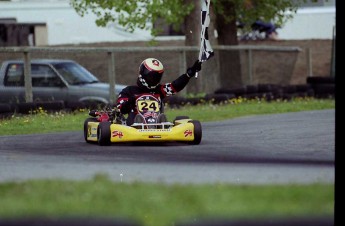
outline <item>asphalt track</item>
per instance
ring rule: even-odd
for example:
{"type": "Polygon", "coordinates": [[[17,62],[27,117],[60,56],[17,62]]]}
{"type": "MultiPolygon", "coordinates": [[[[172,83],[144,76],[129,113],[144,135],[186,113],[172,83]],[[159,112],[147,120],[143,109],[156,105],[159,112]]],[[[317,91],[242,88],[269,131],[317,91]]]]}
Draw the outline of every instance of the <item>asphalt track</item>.
{"type": "Polygon", "coordinates": [[[95,144],[89,144],[84,141],[82,131],[74,132],[10,136],[0,136],[0,181],[18,181],[30,179],[52,178],[73,179],[78,180],[89,179],[98,174],[106,174],[114,181],[131,182],[136,181],[174,183],[223,183],[246,184],[283,184],[292,183],[305,184],[318,182],[323,183],[334,183],[335,177],[335,110],[330,110],[314,111],[246,117],[223,121],[202,123],[203,137],[200,145],[192,145],[177,143],[162,144],[158,143],[141,145],[135,144],[114,144],[110,146],[99,146],[95,144]]]}

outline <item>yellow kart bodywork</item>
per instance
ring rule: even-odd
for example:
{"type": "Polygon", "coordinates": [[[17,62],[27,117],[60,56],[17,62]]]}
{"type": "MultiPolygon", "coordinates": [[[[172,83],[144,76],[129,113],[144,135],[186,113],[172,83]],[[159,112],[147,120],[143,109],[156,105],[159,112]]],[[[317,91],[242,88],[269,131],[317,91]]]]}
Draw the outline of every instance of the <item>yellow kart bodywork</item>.
{"type": "Polygon", "coordinates": [[[133,142],[169,142],[173,141],[180,142],[187,142],[193,144],[199,144],[201,140],[201,125],[199,121],[188,119],[182,119],[176,120],[172,123],[169,122],[157,124],[148,124],[136,123],[131,126],[120,124],[115,124],[108,122],[99,122],[95,120],[86,120],[84,126],[84,134],[86,142],[97,142],[101,145],[109,145],[110,143],[133,142]]]}

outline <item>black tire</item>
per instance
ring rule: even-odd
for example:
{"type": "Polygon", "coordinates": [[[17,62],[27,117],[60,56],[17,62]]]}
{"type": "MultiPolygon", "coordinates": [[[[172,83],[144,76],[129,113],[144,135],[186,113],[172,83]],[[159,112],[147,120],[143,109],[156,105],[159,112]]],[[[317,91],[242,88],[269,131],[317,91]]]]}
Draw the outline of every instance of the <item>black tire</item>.
{"type": "Polygon", "coordinates": [[[299,92],[306,92],[312,88],[310,84],[298,84],[300,85],[296,85],[296,91],[299,92]]]}
{"type": "Polygon", "coordinates": [[[315,85],[316,84],[335,84],[335,77],[325,76],[326,77],[320,76],[317,76],[313,77],[307,77],[307,84],[315,85]]]}
{"type": "Polygon", "coordinates": [[[194,97],[196,98],[186,98],[185,100],[187,105],[188,104],[193,105],[197,105],[202,103],[201,98],[200,98],[194,97]]]}
{"type": "Polygon", "coordinates": [[[191,122],[194,126],[194,140],[189,144],[196,145],[200,144],[202,137],[202,127],[200,121],[196,120],[192,120],[191,122]]]}
{"type": "Polygon", "coordinates": [[[230,100],[230,99],[235,97],[235,95],[231,96],[230,94],[208,94],[205,96],[205,100],[212,103],[216,104],[225,103],[230,100]]]}
{"type": "Polygon", "coordinates": [[[247,85],[246,88],[247,91],[246,94],[257,93],[258,91],[258,86],[256,85],[247,85]]]}
{"type": "Polygon", "coordinates": [[[233,94],[237,96],[237,97],[239,96],[243,96],[247,91],[247,87],[245,86],[240,86],[240,87],[228,89],[229,88],[222,88],[218,89],[213,93],[218,94],[233,94]]]}
{"type": "Polygon", "coordinates": [[[174,124],[176,124],[175,121],[178,120],[185,119],[189,119],[189,116],[176,116],[174,120],[173,121],[174,124]]]}
{"type": "Polygon", "coordinates": [[[297,88],[296,85],[283,85],[282,87],[283,93],[292,94],[297,92],[297,88]]]}
{"type": "Polygon", "coordinates": [[[11,110],[11,106],[8,104],[4,104],[0,103],[0,114],[3,113],[8,113],[13,112],[11,110]]]}
{"type": "Polygon", "coordinates": [[[165,99],[165,103],[170,107],[173,108],[177,108],[186,104],[186,98],[178,96],[170,96],[165,99]]]}
{"type": "Polygon", "coordinates": [[[189,116],[176,116],[175,120],[188,119],[189,119],[189,116]]]}
{"type": "Polygon", "coordinates": [[[320,98],[330,98],[335,96],[335,84],[316,84],[312,86],[314,87],[313,88],[315,93],[315,97],[320,98]]]}
{"type": "Polygon", "coordinates": [[[82,102],[76,101],[67,101],[69,102],[65,102],[65,108],[70,109],[72,111],[73,111],[80,109],[84,109],[88,107],[82,102]]]}
{"type": "Polygon", "coordinates": [[[272,91],[272,87],[271,84],[259,84],[257,85],[258,91],[259,93],[263,93],[270,92],[272,91]]]}
{"type": "Polygon", "coordinates": [[[0,102],[0,119],[9,118],[12,114],[13,116],[13,110],[12,112],[11,105],[9,104],[1,104],[0,102]]]}
{"type": "Polygon", "coordinates": [[[41,107],[44,110],[51,111],[49,112],[56,111],[60,111],[64,109],[65,109],[64,101],[42,101],[40,102],[36,102],[36,106],[37,108],[41,107]]]}
{"type": "Polygon", "coordinates": [[[100,122],[98,126],[97,131],[98,144],[101,146],[107,146],[111,144],[110,138],[111,136],[110,127],[111,123],[109,122],[100,122]]]}
{"type": "Polygon", "coordinates": [[[29,114],[31,112],[35,111],[37,108],[35,103],[31,102],[27,103],[20,103],[16,104],[16,112],[20,114],[29,114]]]}
{"type": "Polygon", "coordinates": [[[95,118],[87,118],[84,122],[84,138],[87,143],[94,143],[92,142],[87,140],[88,128],[88,123],[91,122],[95,122],[99,121],[95,118]]]}
{"type": "Polygon", "coordinates": [[[244,95],[244,98],[251,99],[249,100],[258,99],[262,99],[268,101],[272,100],[274,97],[272,93],[270,92],[266,93],[251,93],[244,95]]]}

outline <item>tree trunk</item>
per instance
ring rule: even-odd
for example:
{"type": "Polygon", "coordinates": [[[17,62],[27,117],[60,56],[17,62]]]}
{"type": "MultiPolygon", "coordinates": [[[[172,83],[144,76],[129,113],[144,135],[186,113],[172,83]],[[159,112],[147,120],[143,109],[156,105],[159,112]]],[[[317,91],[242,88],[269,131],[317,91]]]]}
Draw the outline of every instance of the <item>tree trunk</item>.
{"type": "MultiPolygon", "coordinates": [[[[198,79],[191,79],[184,93],[190,93],[194,94],[203,93],[211,93],[215,91],[219,86],[218,67],[218,63],[216,57],[212,57],[212,58],[202,64],[202,70],[198,74],[198,79]]],[[[190,3],[194,3],[194,8],[190,15],[185,19],[185,33],[186,37],[185,42],[185,46],[195,46],[200,47],[200,43],[201,39],[200,35],[201,29],[201,1],[185,0],[186,4],[190,3]]],[[[197,59],[199,55],[199,51],[195,52],[186,52],[186,67],[192,66],[197,59]]],[[[212,22],[212,14],[211,16],[211,23],[209,27],[209,39],[212,44],[211,45],[215,44],[216,40],[214,34],[214,28],[212,22]]]]}
{"type": "MultiPolygon", "coordinates": [[[[199,46],[200,44],[200,34],[201,30],[200,21],[200,1],[186,0],[185,0],[186,4],[190,4],[190,3],[194,4],[194,8],[188,17],[186,17],[184,22],[185,24],[185,46],[199,46]]],[[[185,90],[184,94],[189,93],[196,93],[200,92],[201,81],[200,80],[191,79],[188,85],[185,89],[185,90]]],[[[187,68],[191,66],[195,61],[198,57],[198,52],[192,52],[188,51],[187,53],[186,51],[186,66],[187,68]]]]}
{"type": "MultiPolygon", "coordinates": [[[[240,52],[236,50],[232,51],[219,51],[218,60],[219,58],[219,75],[221,83],[221,88],[233,88],[238,87],[243,85],[241,69],[240,52]]],[[[238,45],[237,28],[235,20],[231,20],[230,22],[226,22],[225,18],[221,15],[217,14],[216,17],[216,29],[218,33],[218,45],[238,45]]],[[[233,15],[235,19],[236,13],[233,3],[229,1],[224,1],[224,5],[225,15],[233,15]]]]}

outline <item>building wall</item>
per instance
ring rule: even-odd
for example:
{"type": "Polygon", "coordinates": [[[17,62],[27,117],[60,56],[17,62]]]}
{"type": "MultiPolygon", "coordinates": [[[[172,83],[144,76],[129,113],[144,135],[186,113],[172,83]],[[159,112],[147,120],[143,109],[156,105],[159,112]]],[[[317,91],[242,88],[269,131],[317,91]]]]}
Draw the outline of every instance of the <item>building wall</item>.
{"type": "Polygon", "coordinates": [[[0,2],[0,19],[9,18],[16,18],[17,23],[46,23],[47,29],[48,45],[71,44],[101,42],[133,41],[136,40],[149,40],[151,36],[149,31],[137,30],[133,33],[126,32],[114,24],[104,28],[96,26],[95,21],[96,17],[92,14],[89,14],[84,17],[79,16],[71,6],[67,0],[54,1],[40,0],[42,1],[35,0],[37,1],[24,1],[0,2]]]}
{"type": "Polygon", "coordinates": [[[288,21],[285,26],[277,30],[280,39],[289,40],[319,39],[332,39],[333,35],[333,29],[336,24],[336,10],[335,6],[328,6],[326,7],[310,7],[300,8],[294,16],[293,19],[288,21]]]}

